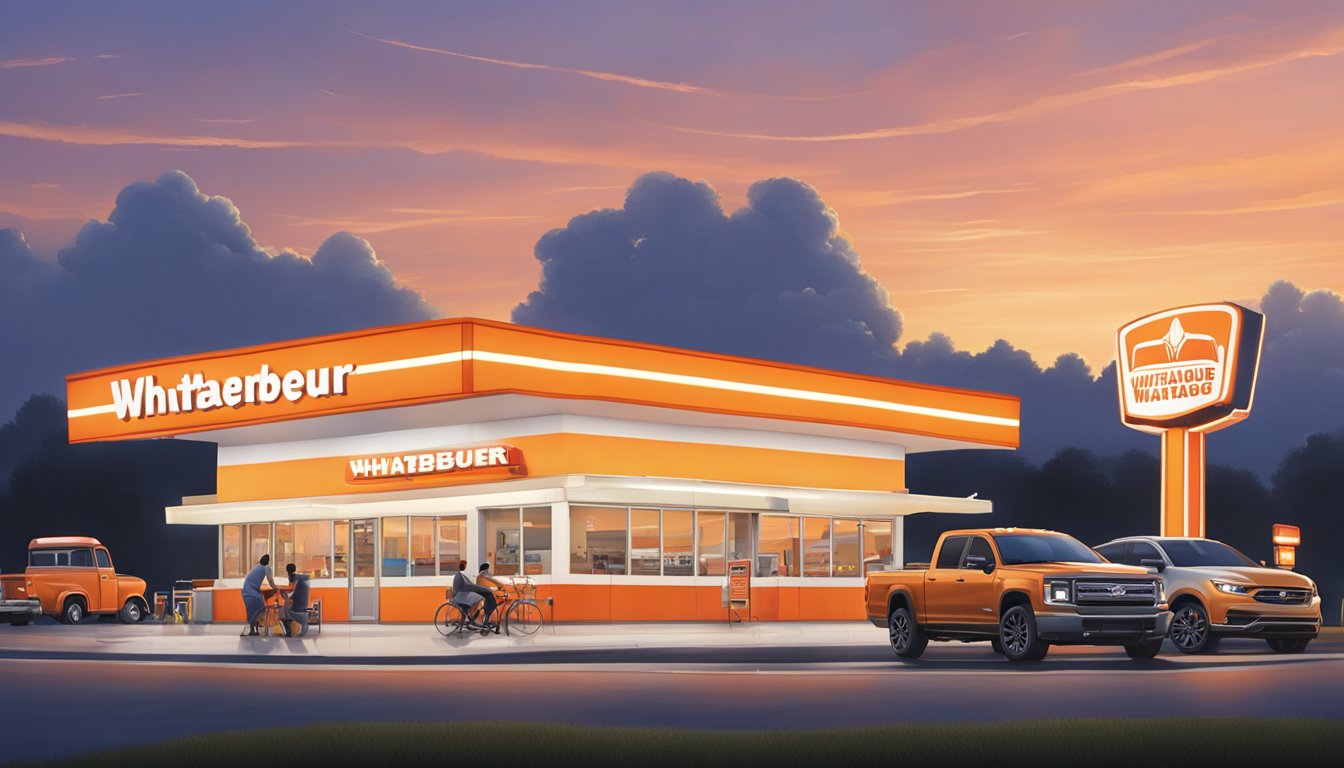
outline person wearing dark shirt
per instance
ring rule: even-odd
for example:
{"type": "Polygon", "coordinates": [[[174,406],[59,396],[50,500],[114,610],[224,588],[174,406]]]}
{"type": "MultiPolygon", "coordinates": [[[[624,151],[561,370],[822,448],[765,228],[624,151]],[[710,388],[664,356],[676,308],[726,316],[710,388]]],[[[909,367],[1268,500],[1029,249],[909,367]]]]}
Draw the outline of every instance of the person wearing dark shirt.
{"type": "Polygon", "coordinates": [[[307,635],[309,618],[308,614],[310,595],[310,578],[308,574],[298,573],[295,563],[286,564],[286,570],[292,589],[288,597],[285,608],[285,617],[286,621],[283,625],[287,636],[294,636],[289,621],[297,623],[300,627],[299,638],[307,635]]]}

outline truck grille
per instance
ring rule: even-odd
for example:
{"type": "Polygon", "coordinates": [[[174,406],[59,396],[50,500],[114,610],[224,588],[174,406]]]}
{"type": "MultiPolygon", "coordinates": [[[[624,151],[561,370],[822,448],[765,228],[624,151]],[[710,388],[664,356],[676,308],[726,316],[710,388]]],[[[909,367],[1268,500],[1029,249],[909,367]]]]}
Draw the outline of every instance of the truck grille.
{"type": "Polygon", "coordinates": [[[1156,590],[1154,582],[1088,581],[1078,581],[1075,586],[1075,605],[1107,605],[1150,606],[1155,604],[1156,590]]]}
{"type": "Polygon", "coordinates": [[[1254,599],[1259,602],[1284,605],[1300,605],[1307,604],[1310,600],[1310,592],[1304,589],[1290,588],[1278,588],[1269,587],[1259,589],[1253,594],[1254,599]]]}

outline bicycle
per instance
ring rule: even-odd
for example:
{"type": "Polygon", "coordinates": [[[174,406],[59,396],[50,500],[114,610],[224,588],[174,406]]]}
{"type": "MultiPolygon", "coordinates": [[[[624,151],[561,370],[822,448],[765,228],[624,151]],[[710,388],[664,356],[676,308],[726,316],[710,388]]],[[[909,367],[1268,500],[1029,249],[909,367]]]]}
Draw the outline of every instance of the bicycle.
{"type": "Polygon", "coordinates": [[[479,631],[483,636],[490,633],[523,636],[535,635],[544,623],[544,614],[535,599],[537,589],[530,576],[509,576],[510,586],[502,590],[495,614],[500,619],[492,624],[484,626],[475,620],[482,609],[480,602],[465,609],[453,601],[451,589],[446,591],[447,600],[436,609],[434,621],[437,630],[445,637],[457,636],[466,631],[479,631]]]}

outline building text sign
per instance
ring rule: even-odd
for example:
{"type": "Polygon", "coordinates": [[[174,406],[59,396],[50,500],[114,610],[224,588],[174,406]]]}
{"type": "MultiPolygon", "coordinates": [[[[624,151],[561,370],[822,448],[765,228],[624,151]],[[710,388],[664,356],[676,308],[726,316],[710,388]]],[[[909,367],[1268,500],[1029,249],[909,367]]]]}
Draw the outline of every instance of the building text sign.
{"type": "Polygon", "coordinates": [[[1154,433],[1172,427],[1208,432],[1244,417],[1250,410],[1263,328],[1262,315],[1232,303],[1220,303],[1177,308],[1142,317],[1122,327],[1117,336],[1117,366],[1122,422],[1131,427],[1154,433]]]}
{"type": "Polygon", "coordinates": [[[409,452],[350,458],[347,463],[346,480],[353,483],[359,482],[472,472],[483,470],[504,470],[512,474],[525,474],[525,466],[522,450],[506,445],[491,445],[472,448],[409,452]]]}

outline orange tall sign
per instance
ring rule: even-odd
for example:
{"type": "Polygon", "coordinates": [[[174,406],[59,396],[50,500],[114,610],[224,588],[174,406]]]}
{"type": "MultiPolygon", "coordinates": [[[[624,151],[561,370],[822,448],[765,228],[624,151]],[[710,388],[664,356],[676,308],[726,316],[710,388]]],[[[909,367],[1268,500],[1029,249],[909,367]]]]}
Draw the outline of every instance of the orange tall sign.
{"type": "Polygon", "coordinates": [[[1251,408],[1263,334],[1263,315],[1235,304],[1219,303],[1170,309],[1142,317],[1122,327],[1117,334],[1117,379],[1122,423],[1132,428],[1162,436],[1161,534],[1167,536],[1205,536],[1205,475],[1204,436],[1247,417],[1251,408]]]}

